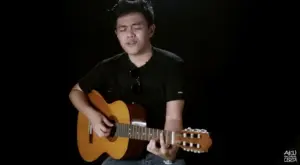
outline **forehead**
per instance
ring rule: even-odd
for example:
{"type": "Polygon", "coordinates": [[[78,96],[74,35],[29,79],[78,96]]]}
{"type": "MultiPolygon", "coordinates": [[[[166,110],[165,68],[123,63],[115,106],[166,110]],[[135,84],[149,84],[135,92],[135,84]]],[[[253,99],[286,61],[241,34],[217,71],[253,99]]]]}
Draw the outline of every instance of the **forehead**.
{"type": "Polygon", "coordinates": [[[124,14],[126,15],[120,16],[117,20],[117,26],[128,26],[139,23],[144,24],[146,23],[146,21],[144,17],[141,13],[133,12],[135,13],[124,14]]]}

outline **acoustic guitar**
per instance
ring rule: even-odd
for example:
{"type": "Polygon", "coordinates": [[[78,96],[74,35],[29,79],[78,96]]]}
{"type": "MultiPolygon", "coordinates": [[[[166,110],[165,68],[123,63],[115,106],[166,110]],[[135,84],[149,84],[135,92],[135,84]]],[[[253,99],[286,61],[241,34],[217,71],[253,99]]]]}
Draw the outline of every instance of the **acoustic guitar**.
{"type": "Polygon", "coordinates": [[[106,137],[99,137],[93,132],[92,127],[87,118],[79,111],[77,125],[77,142],[79,153],[83,160],[87,162],[95,162],[101,155],[106,154],[115,159],[129,159],[137,157],[142,153],[146,146],[148,141],[154,138],[159,139],[159,135],[163,130],[166,143],[180,147],[184,151],[197,153],[208,152],[208,148],[213,144],[208,132],[204,129],[195,129],[187,128],[181,131],[170,131],[151,128],[147,127],[145,111],[140,105],[134,104],[126,104],[122,101],[119,100],[108,104],[102,96],[97,91],[93,90],[88,95],[89,100],[93,106],[114,123],[114,126],[110,136],[106,137]]]}

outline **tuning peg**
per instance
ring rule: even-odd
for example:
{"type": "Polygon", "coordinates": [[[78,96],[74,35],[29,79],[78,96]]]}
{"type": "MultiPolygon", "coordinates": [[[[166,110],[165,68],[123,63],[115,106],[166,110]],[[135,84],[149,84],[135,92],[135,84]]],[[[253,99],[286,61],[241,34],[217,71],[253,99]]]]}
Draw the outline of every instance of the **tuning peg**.
{"type": "Polygon", "coordinates": [[[199,151],[195,150],[191,150],[191,152],[196,153],[202,153],[199,151]]]}
{"type": "Polygon", "coordinates": [[[207,130],[205,129],[196,129],[196,132],[207,133],[207,130]]]}
{"type": "Polygon", "coordinates": [[[189,131],[191,130],[191,127],[189,127],[184,130],[189,131]]]}

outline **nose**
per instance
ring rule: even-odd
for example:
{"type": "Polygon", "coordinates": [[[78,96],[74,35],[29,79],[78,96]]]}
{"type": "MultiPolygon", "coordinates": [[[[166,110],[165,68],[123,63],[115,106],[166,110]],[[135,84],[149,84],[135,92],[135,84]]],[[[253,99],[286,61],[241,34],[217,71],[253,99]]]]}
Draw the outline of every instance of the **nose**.
{"type": "Polygon", "coordinates": [[[135,35],[135,34],[133,29],[129,29],[127,33],[127,37],[131,38],[136,36],[135,35]]]}

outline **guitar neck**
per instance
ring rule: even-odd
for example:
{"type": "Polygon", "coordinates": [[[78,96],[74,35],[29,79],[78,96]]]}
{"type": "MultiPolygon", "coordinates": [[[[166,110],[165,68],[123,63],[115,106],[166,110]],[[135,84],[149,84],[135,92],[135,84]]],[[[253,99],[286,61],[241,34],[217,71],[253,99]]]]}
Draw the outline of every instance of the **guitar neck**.
{"type": "Polygon", "coordinates": [[[143,127],[141,126],[128,124],[116,123],[116,129],[114,137],[115,136],[124,137],[132,139],[140,140],[149,141],[152,139],[157,139],[158,141],[160,137],[160,133],[163,132],[165,137],[166,143],[169,144],[174,144],[174,141],[176,133],[172,131],[170,131],[158,129],[143,127]]]}

